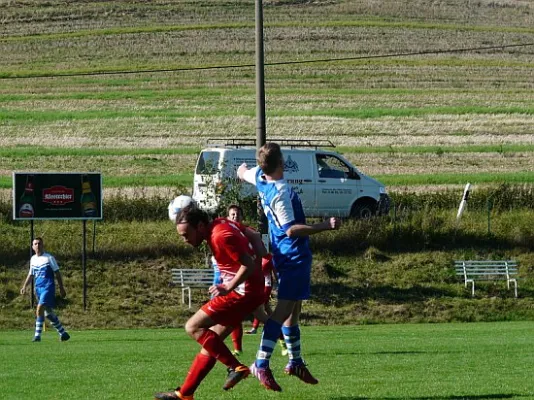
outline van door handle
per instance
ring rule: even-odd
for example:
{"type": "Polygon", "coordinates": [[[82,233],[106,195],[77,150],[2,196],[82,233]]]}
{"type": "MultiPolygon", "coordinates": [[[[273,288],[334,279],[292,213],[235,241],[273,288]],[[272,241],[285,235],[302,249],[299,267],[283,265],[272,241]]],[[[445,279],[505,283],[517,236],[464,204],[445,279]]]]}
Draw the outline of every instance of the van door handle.
{"type": "Polygon", "coordinates": [[[319,179],[318,182],[324,183],[327,181],[324,179],[319,179]]]}
{"type": "Polygon", "coordinates": [[[309,183],[313,181],[310,179],[305,179],[304,178],[303,182],[309,183]]]}

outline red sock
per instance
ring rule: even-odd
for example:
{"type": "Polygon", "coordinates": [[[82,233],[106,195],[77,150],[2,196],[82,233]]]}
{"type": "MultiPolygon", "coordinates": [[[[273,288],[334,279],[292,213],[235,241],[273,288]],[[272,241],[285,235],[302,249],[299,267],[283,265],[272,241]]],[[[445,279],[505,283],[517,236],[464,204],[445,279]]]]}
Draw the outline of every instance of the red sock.
{"type": "Polygon", "coordinates": [[[187,396],[192,395],[196,390],[202,381],[212,369],[216,363],[216,358],[200,353],[199,352],[193,361],[188,373],[180,389],[180,393],[187,396]]]}
{"type": "Polygon", "coordinates": [[[241,323],[240,324],[231,332],[231,336],[234,347],[234,349],[241,352],[242,350],[243,327],[241,323]]]}
{"type": "Polygon", "coordinates": [[[233,356],[228,348],[217,334],[209,329],[205,329],[197,341],[210,355],[228,367],[234,369],[241,363],[233,356]]]}
{"type": "Polygon", "coordinates": [[[252,327],[254,329],[258,329],[260,321],[259,320],[255,318],[253,322],[252,327]]]}

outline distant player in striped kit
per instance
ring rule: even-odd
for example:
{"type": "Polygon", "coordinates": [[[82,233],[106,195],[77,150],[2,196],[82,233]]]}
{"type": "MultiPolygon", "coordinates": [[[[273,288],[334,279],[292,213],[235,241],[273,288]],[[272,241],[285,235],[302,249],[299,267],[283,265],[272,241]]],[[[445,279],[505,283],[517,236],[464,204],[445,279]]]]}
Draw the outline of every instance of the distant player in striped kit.
{"type": "Polygon", "coordinates": [[[45,318],[48,318],[57,331],[61,341],[66,341],[70,339],[70,336],[64,328],[56,314],[52,311],[55,306],[55,278],[57,280],[61,296],[65,297],[66,295],[61,274],[57,263],[55,259],[51,254],[44,252],[43,239],[39,237],[33,240],[32,247],[35,253],[31,258],[30,263],[30,269],[27,277],[20,291],[23,296],[27,287],[33,276],[35,280],[35,290],[38,301],[36,313],[35,334],[32,342],[40,342],[45,318]]]}
{"type": "Polygon", "coordinates": [[[275,269],[278,276],[278,300],[274,311],[265,324],[255,363],[250,368],[251,373],[258,378],[262,385],[271,390],[278,391],[282,390],[274,378],[269,363],[277,339],[282,331],[287,346],[290,360],[285,369],[285,373],[296,377],[308,384],[317,384],[318,380],[311,375],[301,356],[301,349],[299,321],[303,300],[310,298],[312,256],[309,245],[309,236],[326,230],[339,229],[340,221],[334,217],[322,222],[309,225],[306,221],[301,201],[298,195],[284,179],[284,159],[279,145],[275,143],[267,143],[258,150],[257,158],[258,166],[249,170],[245,163],[239,167],[237,173],[239,178],[256,186],[264,212],[268,220],[272,255],[275,269]]]}

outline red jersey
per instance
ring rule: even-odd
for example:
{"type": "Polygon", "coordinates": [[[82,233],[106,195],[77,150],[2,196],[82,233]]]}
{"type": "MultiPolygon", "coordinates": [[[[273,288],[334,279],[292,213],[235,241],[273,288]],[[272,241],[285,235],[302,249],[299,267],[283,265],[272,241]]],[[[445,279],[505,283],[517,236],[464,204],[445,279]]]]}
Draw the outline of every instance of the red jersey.
{"type": "MultiPolygon", "coordinates": [[[[246,227],[240,223],[229,220],[225,218],[217,218],[212,222],[207,242],[210,248],[219,268],[223,282],[228,282],[233,279],[241,266],[239,259],[240,254],[246,253],[255,258],[255,254],[251,244],[244,234],[246,227]]],[[[249,276],[244,282],[234,289],[238,293],[242,295],[252,293],[263,293],[264,285],[264,278],[261,270],[258,266],[249,276]]]]}
{"type": "Polygon", "coordinates": [[[273,284],[272,280],[273,264],[272,260],[272,256],[270,253],[262,259],[262,271],[264,278],[264,282],[266,287],[271,287],[273,284]]]}

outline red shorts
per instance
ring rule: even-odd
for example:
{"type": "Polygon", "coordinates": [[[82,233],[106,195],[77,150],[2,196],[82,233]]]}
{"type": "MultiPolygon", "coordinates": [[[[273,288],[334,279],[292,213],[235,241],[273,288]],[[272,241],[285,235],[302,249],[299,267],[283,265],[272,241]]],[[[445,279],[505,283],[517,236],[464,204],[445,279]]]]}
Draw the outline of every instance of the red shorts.
{"type": "Polygon", "coordinates": [[[213,298],[201,308],[210,318],[218,324],[225,326],[237,326],[260,305],[264,303],[264,299],[263,292],[259,295],[254,294],[240,295],[233,291],[225,296],[217,296],[213,298]]]}

